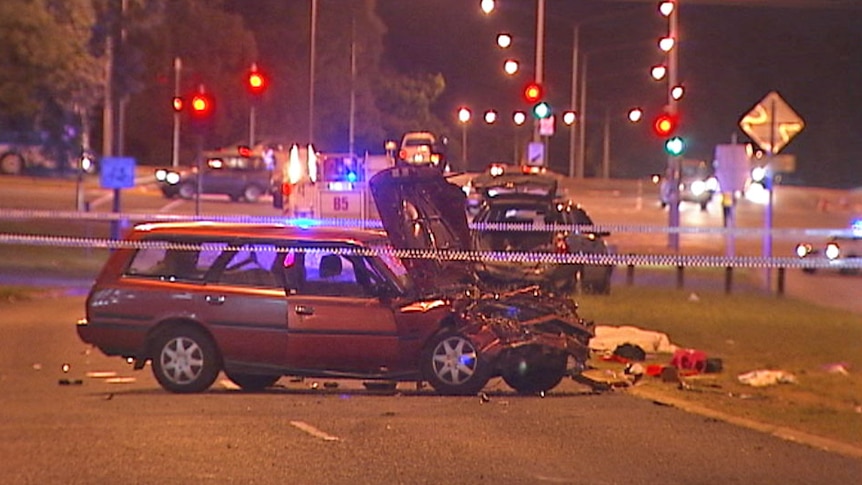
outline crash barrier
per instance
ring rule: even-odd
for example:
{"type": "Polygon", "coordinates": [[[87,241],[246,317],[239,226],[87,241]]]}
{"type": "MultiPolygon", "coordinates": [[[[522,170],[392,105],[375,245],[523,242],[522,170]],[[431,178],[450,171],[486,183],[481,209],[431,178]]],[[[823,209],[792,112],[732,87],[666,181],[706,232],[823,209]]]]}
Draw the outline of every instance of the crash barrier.
{"type": "MultiPolygon", "coordinates": [[[[386,254],[400,258],[427,259],[476,262],[482,261],[613,266],[626,267],[626,283],[633,284],[635,267],[676,267],[677,287],[683,286],[685,268],[725,268],[725,290],[730,293],[734,268],[778,269],[778,293],[783,295],[785,269],[830,269],[853,271],[862,269],[862,258],[835,260],[817,256],[804,258],[792,257],[727,256],[689,254],[561,253],[505,251],[466,251],[376,248],[361,251],[344,248],[306,248],[285,246],[276,249],[280,251],[323,251],[342,254],[386,254]]],[[[166,222],[197,221],[280,224],[309,228],[320,225],[361,228],[382,228],[380,221],[342,219],[322,220],[298,219],[280,217],[204,215],[196,216],[169,214],[101,213],[65,211],[0,210],[0,219],[17,220],[47,219],[86,222],[166,222]]],[[[702,227],[676,227],[616,225],[545,225],[491,223],[487,224],[471,224],[471,230],[496,231],[510,230],[533,231],[566,230],[578,233],[652,233],[657,234],[674,232],[685,234],[762,235],[765,229],[745,228],[737,229],[702,227]]],[[[109,238],[52,235],[0,233],[0,245],[17,245],[107,249],[137,248],[157,246],[169,249],[207,249],[207,245],[196,245],[143,241],[131,241],[109,238]]],[[[850,232],[836,229],[782,229],[771,231],[773,235],[815,237],[842,235],[850,232]]]]}

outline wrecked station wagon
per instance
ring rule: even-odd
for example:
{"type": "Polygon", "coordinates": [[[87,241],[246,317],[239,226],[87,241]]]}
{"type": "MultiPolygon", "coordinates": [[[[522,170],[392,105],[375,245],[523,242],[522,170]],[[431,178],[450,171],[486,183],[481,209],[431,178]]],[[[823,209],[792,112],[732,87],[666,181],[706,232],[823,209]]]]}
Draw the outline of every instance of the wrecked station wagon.
{"type": "Polygon", "coordinates": [[[173,392],[200,392],[209,388],[221,372],[246,391],[270,387],[282,376],[428,382],[439,394],[473,395],[496,375],[521,394],[551,390],[567,375],[577,375],[586,365],[593,326],[579,317],[573,300],[529,286],[501,293],[485,290],[469,262],[444,258],[400,257],[405,250],[457,251],[469,249],[470,237],[463,209],[464,195],[457,186],[448,183],[434,167],[390,168],[371,179],[371,188],[386,230],[280,224],[185,222],[138,224],[127,235],[128,247],[113,252],[86,298],[86,316],[77,323],[78,336],[107,355],[128,358],[140,370],[149,360],[155,377],[162,387],[173,392]]]}

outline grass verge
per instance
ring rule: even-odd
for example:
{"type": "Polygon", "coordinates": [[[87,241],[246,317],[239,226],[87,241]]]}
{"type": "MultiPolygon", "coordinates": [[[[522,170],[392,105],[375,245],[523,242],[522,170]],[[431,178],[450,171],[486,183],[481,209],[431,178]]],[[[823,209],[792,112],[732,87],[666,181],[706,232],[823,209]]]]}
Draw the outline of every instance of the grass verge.
{"type": "MultiPolygon", "coordinates": [[[[659,378],[645,377],[638,385],[649,386],[651,390],[734,416],[798,430],[855,445],[862,446],[862,328],[862,315],[825,308],[793,299],[755,293],[728,295],[720,291],[698,290],[694,299],[690,290],[634,286],[616,288],[610,296],[578,296],[581,316],[600,325],[629,325],[666,333],[672,342],[681,347],[703,350],[710,356],[723,359],[723,372],[687,379],[688,388],[682,391],[678,385],[661,382],[659,378]],[[782,370],[793,374],[798,382],[757,388],[742,384],[736,378],[740,374],[759,369],[782,370]],[[837,372],[838,363],[847,373],[837,372]]],[[[652,356],[656,363],[669,363],[670,355],[652,356]]]]}

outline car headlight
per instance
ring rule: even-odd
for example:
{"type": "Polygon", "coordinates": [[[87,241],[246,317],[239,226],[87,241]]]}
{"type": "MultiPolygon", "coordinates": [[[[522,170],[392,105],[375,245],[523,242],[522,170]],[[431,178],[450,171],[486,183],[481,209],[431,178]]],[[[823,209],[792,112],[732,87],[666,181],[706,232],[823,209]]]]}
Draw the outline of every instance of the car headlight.
{"type": "Polygon", "coordinates": [[[709,177],[706,182],[706,189],[713,192],[719,192],[720,190],[720,185],[717,178],[715,177],[709,177]]]}
{"type": "Polygon", "coordinates": [[[155,171],[155,179],[158,181],[165,181],[168,171],[164,169],[159,169],[155,171]]]}
{"type": "Polygon", "coordinates": [[[837,259],[840,255],[840,249],[837,243],[832,242],[827,245],[825,249],[825,254],[828,259],[832,260],[837,259]]]}
{"type": "Polygon", "coordinates": [[[690,189],[693,195],[698,196],[702,195],[706,190],[706,183],[701,180],[697,180],[693,182],[692,181],[690,189]]]}
{"type": "Polygon", "coordinates": [[[165,176],[165,182],[169,184],[173,185],[177,184],[180,180],[180,174],[176,172],[168,172],[165,176]]]}
{"type": "Polygon", "coordinates": [[[797,244],[795,251],[799,258],[804,258],[812,252],[812,246],[809,244],[797,244]]]}

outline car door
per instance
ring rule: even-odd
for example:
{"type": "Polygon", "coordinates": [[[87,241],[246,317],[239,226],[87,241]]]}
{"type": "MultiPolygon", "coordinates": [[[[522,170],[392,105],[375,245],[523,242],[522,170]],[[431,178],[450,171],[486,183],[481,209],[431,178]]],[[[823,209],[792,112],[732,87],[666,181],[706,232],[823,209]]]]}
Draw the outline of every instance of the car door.
{"type": "Polygon", "coordinates": [[[201,310],[202,315],[216,340],[225,362],[229,364],[247,364],[257,366],[284,366],[287,343],[287,305],[283,286],[279,278],[284,252],[279,253],[274,242],[248,240],[244,241],[234,241],[222,251],[214,265],[216,269],[207,284],[203,296],[205,307],[201,310]]]}
{"type": "Polygon", "coordinates": [[[292,368],[311,369],[350,373],[377,374],[398,367],[399,335],[393,310],[379,299],[363,281],[362,272],[366,262],[363,257],[333,254],[322,251],[310,251],[297,255],[294,263],[303,274],[302,283],[287,296],[289,333],[287,348],[287,358],[292,368]],[[337,270],[333,270],[330,263],[335,263],[337,270]]]}

